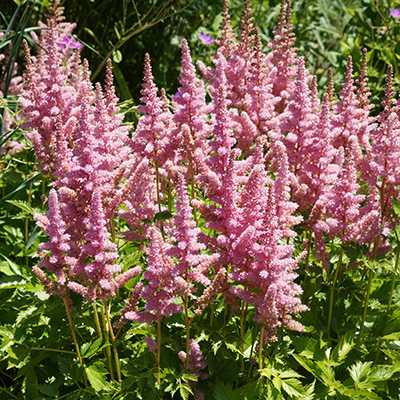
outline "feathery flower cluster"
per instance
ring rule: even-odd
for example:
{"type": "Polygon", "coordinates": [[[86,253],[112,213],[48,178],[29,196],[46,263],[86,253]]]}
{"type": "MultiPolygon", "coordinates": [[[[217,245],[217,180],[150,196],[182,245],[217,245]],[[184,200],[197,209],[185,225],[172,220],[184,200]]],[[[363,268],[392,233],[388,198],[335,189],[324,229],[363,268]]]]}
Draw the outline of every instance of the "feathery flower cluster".
{"type": "MultiPolygon", "coordinates": [[[[126,221],[129,230],[122,233],[124,238],[147,246],[147,265],[121,315],[118,328],[130,321],[153,323],[193,306],[193,318],[201,313],[212,299],[222,296],[233,308],[247,304],[269,341],[275,340],[279,327],[303,330],[294,317],[308,308],[300,302],[301,287],[295,283],[297,266],[305,253],[295,256],[292,240],[296,235],[293,228],[304,220],[304,227],[315,237],[314,246],[317,258],[329,267],[324,238],[340,238],[344,247],[350,243],[369,244],[386,235],[388,227],[393,227],[392,199],[398,197],[400,184],[398,136],[400,100],[395,100],[391,69],[388,73],[383,109],[376,119],[371,116],[365,51],[359,78],[355,81],[350,56],[341,92],[336,103],[331,72],[328,79],[328,87],[320,104],[316,79],[308,71],[305,58],[297,56],[291,22],[291,0],[282,0],[280,18],[267,54],[263,54],[260,35],[254,26],[250,1],[246,0],[240,35],[236,37],[230,25],[228,2],[224,1],[220,37],[215,40],[218,47],[210,67],[197,63],[204,78],[197,77],[187,40],[182,41],[182,69],[179,88],[170,105],[163,90],[160,96],[152,74],[150,55],[146,54],[139,122],[130,137],[118,111],[110,64],[107,70],[105,93],[98,83],[94,91],[89,79],[88,65],[84,62],[82,75],[78,74],[79,44],[72,40],[69,28],[58,34],[60,14],[56,11],[40,41],[47,52],[40,52],[36,65],[28,53],[25,91],[21,102],[32,129],[28,136],[33,142],[41,170],[55,178],[49,200],[49,211],[37,221],[51,240],[40,247],[41,262],[35,271],[49,291],[73,289],[89,300],[109,298],[133,276],[141,272],[138,266],[121,274],[116,246],[109,234],[109,220],[118,216],[126,221]],[[53,273],[57,281],[50,280],[43,270],[53,273]],[[365,195],[360,193],[361,185],[368,188],[365,195]],[[207,103],[206,88],[212,96],[207,103]]],[[[181,351],[180,356],[197,375],[205,366],[198,344],[191,339],[189,357],[181,351]]],[[[160,353],[151,338],[147,342],[151,351],[160,353]]]]}
{"type": "Polygon", "coordinates": [[[28,119],[24,126],[31,128],[26,135],[33,143],[41,172],[52,176],[53,180],[49,200],[49,210],[45,216],[36,216],[39,224],[51,240],[38,248],[42,259],[35,271],[46,287],[50,285],[45,270],[56,278],[51,291],[66,297],[68,288],[80,294],[90,301],[104,300],[115,295],[116,290],[141,271],[140,267],[132,268],[122,273],[117,261],[119,257],[116,244],[111,240],[110,219],[130,191],[123,184],[132,182],[136,165],[130,158],[132,144],[128,134],[128,128],[122,125],[123,116],[119,113],[113,83],[111,62],[107,67],[105,90],[98,83],[94,91],[89,78],[89,67],[86,61],[81,66],[78,51],[81,47],[67,39],[75,24],[62,24],[62,10],[56,1],[48,21],[48,30],[43,30],[40,39],[36,38],[40,45],[38,60],[34,64],[27,45],[25,82],[24,91],[20,100],[23,111],[28,119]],[[56,43],[66,39],[70,45],[68,50],[56,43]]]}

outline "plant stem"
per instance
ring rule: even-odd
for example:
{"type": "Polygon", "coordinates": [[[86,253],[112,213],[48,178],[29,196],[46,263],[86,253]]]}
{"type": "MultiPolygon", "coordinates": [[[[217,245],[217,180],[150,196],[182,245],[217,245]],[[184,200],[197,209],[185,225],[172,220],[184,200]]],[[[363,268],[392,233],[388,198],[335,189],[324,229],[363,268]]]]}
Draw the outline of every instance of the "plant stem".
{"type": "Polygon", "coordinates": [[[264,362],[263,354],[263,350],[264,332],[265,328],[263,327],[261,327],[260,334],[259,344],[258,353],[259,368],[260,370],[263,369],[263,360],[264,362]]]}
{"type": "Polygon", "coordinates": [[[188,367],[189,357],[190,348],[189,344],[190,336],[190,323],[188,315],[188,297],[186,293],[183,300],[184,302],[185,319],[186,327],[186,358],[184,364],[185,369],[189,368],[188,367]]]}
{"type": "Polygon", "coordinates": [[[336,281],[339,274],[339,272],[342,266],[343,248],[342,246],[340,253],[335,273],[332,281],[330,287],[329,309],[328,316],[328,323],[327,328],[328,332],[330,331],[330,327],[332,318],[333,307],[334,293],[336,281]]]}
{"type": "Polygon", "coordinates": [[[18,397],[11,392],[5,388],[4,387],[0,387],[0,391],[2,391],[14,399],[19,400],[19,397],[18,397]]]}
{"type": "MultiPolygon", "coordinates": [[[[159,387],[161,382],[160,369],[160,360],[161,340],[161,322],[162,316],[160,316],[157,321],[157,357],[156,361],[157,371],[157,381],[159,387]]],[[[187,357],[188,359],[188,354],[187,357]]]]}
{"type": "MultiPolygon", "coordinates": [[[[70,327],[70,328],[74,342],[79,362],[83,368],[85,366],[81,353],[77,338],[76,336],[74,324],[72,318],[71,312],[67,299],[63,296],[63,300],[67,315],[70,327]]],[[[87,378],[86,380],[86,375],[84,372],[83,376],[85,385],[85,387],[88,387],[87,378]]]]}
{"type": "Polygon", "coordinates": [[[245,322],[247,311],[247,304],[243,300],[242,305],[241,311],[240,326],[241,348],[241,353],[240,357],[241,367],[242,372],[244,372],[244,346],[245,326],[245,322]]]}
{"type": "Polygon", "coordinates": [[[104,308],[105,310],[108,327],[111,337],[112,345],[114,356],[115,364],[117,375],[118,381],[121,382],[122,380],[119,362],[119,357],[117,349],[115,337],[113,331],[113,329],[109,315],[109,312],[106,300],[104,300],[104,308]]]}
{"type": "MultiPolygon", "coordinates": [[[[372,284],[373,277],[374,273],[372,268],[370,268],[368,274],[368,278],[367,289],[366,293],[364,306],[362,320],[360,326],[359,336],[361,336],[366,318],[368,307],[368,303],[370,295],[372,284]]],[[[372,258],[372,263],[375,263],[379,242],[379,237],[375,237],[372,258]]]]}
{"type": "Polygon", "coordinates": [[[373,277],[374,274],[372,269],[369,270],[368,278],[367,289],[364,306],[362,320],[360,326],[359,336],[361,336],[366,318],[368,307],[368,303],[370,295],[373,277]]]}
{"type": "MultiPolygon", "coordinates": [[[[160,186],[160,179],[158,162],[156,160],[155,164],[156,180],[157,201],[159,211],[161,214],[162,209],[161,205],[160,186]]],[[[160,228],[163,240],[164,238],[165,240],[165,236],[163,222],[164,221],[160,220],[160,228]]]]}
{"type": "Polygon", "coordinates": [[[102,338],[103,338],[102,330],[101,328],[100,321],[98,315],[96,304],[97,303],[93,303],[93,311],[95,323],[96,329],[99,337],[102,338]]]}
{"type": "MultiPolygon", "coordinates": [[[[110,376],[111,376],[111,380],[115,380],[113,368],[112,361],[111,351],[109,346],[107,346],[106,349],[107,356],[109,368],[110,376]]],[[[109,333],[108,326],[106,322],[106,318],[105,316],[103,306],[101,309],[101,314],[103,327],[106,341],[109,342],[109,333]]]]}
{"type": "Polygon", "coordinates": [[[400,253],[400,243],[397,232],[395,231],[396,238],[397,244],[396,255],[394,268],[389,295],[388,305],[387,308],[387,312],[389,312],[391,307],[393,296],[394,289],[396,280],[400,253]]]}

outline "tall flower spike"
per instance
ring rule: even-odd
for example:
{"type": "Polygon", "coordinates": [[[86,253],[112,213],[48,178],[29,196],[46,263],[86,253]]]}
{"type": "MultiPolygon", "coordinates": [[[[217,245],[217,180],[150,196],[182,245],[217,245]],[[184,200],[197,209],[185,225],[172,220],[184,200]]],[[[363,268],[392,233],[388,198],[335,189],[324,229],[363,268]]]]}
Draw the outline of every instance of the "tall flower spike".
{"type": "Polygon", "coordinates": [[[243,57],[247,57],[251,54],[250,50],[254,42],[255,38],[254,34],[255,30],[253,23],[255,17],[252,17],[252,13],[251,0],[244,0],[244,8],[241,20],[240,35],[239,41],[240,43],[239,52],[243,57]]]}
{"type": "MultiPolygon", "coordinates": [[[[180,75],[180,86],[177,95],[173,98],[174,112],[173,119],[177,128],[172,132],[175,139],[177,150],[184,139],[183,136],[183,124],[187,127],[193,140],[193,145],[192,149],[187,149],[187,152],[177,152],[178,156],[174,163],[178,165],[185,161],[193,169],[193,163],[190,159],[190,155],[194,150],[201,151],[206,155],[209,151],[206,140],[211,135],[211,126],[207,121],[208,114],[210,107],[206,105],[205,96],[206,94],[203,81],[196,77],[196,72],[191,57],[187,41],[183,38],[182,45],[182,71],[180,75]]],[[[187,178],[191,175],[188,170],[187,178]]]]}
{"type": "Polygon", "coordinates": [[[108,222],[105,218],[101,200],[101,196],[100,191],[94,191],[91,205],[91,214],[88,221],[88,230],[84,237],[86,243],[82,247],[79,262],[73,269],[73,273],[76,277],[76,281],[68,283],[69,288],[74,291],[80,294],[88,300],[93,302],[97,299],[105,300],[114,296],[118,288],[124,286],[126,282],[141,271],[141,267],[136,267],[128,270],[121,274],[121,268],[116,262],[118,258],[118,253],[116,244],[110,241],[110,235],[107,230],[108,222]]]}
{"type": "Polygon", "coordinates": [[[45,214],[45,216],[35,215],[39,225],[50,239],[48,242],[40,244],[38,250],[39,255],[42,261],[38,265],[34,271],[42,282],[44,286],[51,289],[51,294],[57,294],[62,297],[67,296],[67,286],[69,279],[69,272],[70,266],[74,264],[74,260],[67,255],[71,249],[70,236],[66,232],[66,225],[62,217],[61,208],[56,190],[52,188],[49,195],[48,205],[49,209],[45,214]],[[55,275],[57,283],[49,285],[50,281],[46,278],[43,269],[55,275]]]}
{"type": "Polygon", "coordinates": [[[182,306],[175,304],[174,301],[176,297],[176,286],[173,278],[174,262],[172,258],[166,254],[167,248],[160,232],[157,228],[152,227],[150,232],[151,238],[149,247],[147,253],[147,269],[143,274],[144,279],[148,280],[148,284],[143,288],[141,296],[145,302],[145,311],[141,312],[130,312],[125,314],[125,319],[132,320],[142,321],[150,324],[154,321],[159,319],[164,316],[169,317],[173,314],[182,311],[182,306]]]}
{"type": "Polygon", "coordinates": [[[385,95],[382,101],[383,110],[379,114],[377,118],[379,125],[370,131],[369,138],[371,142],[370,146],[365,148],[366,154],[361,174],[361,178],[368,182],[371,187],[377,189],[378,195],[375,200],[379,204],[375,204],[375,208],[380,209],[381,216],[380,229],[391,227],[394,228],[398,221],[392,219],[392,199],[399,197],[400,175],[399,161],[400,157],[400,143],[398,139],[400,132],[400,110],[399,112],[400,100],[396,102],[393,84],[393,69],[389,64],[387,71],[385,90],[385,95]]]}
{"type": "Polygon", "coordinates": [[[336,105],[336,109],[337,115],[333,121],[334,127],[337,127],[337,133],[333,143],[336,148],[348,146],[351,136],[356,135],[359,143],[363,142],[362,135],[365,131],[368,120],[366,119],[367,113],[361,108],[355,92],[352,58],[350,55],[348,58],[345,76],[342,86],[342,90],[339,95],[341,101],[336,105]]]}
{"type": "Polygon", "coordinates": [[[296,54],[297,50],[294,46],[295,41],[294,34],[292,31],[291,8],[290,0],[282,0],[281,7],[280,16],[277,28],[273,31],[274,35],[274,39],[270,41],[268,45],[272,51],[268,56],[268,59],[271,64],[272,68],[276,68],[276,71],[273,82],[273,95],[281,97],[281,100],[276,107],[277,112],[282,112],[286,106],[290,97],[294,89],[294,78],[296,75],[296,54]]]}

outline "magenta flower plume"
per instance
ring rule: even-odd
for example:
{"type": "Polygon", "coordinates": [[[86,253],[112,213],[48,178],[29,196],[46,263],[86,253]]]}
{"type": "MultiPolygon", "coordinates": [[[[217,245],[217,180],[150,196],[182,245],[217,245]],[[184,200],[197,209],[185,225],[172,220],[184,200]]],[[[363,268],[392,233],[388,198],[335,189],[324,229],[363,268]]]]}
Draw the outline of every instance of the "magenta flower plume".
{"type": "Polygon", "coordinates": [[[48,242],[39,244],[38,252],[42,262],[33,270],[38,276],[46,290],[53,294],[57,294],[62,297],[67,296],[67,286],[69,279],[69,269],[75,264],[76,260],[68,255],[71,249],[70,235],[66,233],[66,224],[62,217],[61,208],[56,190],[52,189],[49,195],[48,205],[49,209],[44,215],[35,215],[38,224],[44,231],[49,238],[48,242]],[[45,275],[44,270],[54,275],[56,279],[55,283],[45,275]]]}
{"type": "Polygon", "coordinates": [[[204,372],[201,371],[206,368],[207,364],[204,360],[204,357],[199,345],[194,339],[189,339],[189,353],[188,357],[184,351],[180,351],[178,355],[182,362],[184,362],[188,359],[188,364],[187,368],[200,379],[205,379],[209,376],[204,372]]]}
{"type": "Polygon", "coordinates": [[[178,199],[176,203],[176,213],[173,221],[175,226],[171,231],[173,239],[177,242],[176,246],[172,246],[166,253],[171,256],[176,257],[179,261],[172,272],[175,280],[180,278],[177,282],[177,287],[184,285],[181,292],[187,294],[195,290],[192,283],[200,283],[207,286],[210,282],[208,277],[211,264],[218,258],[218,255],[209,255],[205,254],[201,255],[200,251],[205,250],[206,246],[198,241],[200,230],[193,219],[193,213],[189,203],[189,198],[183,177],[181,176],[178,181],[178,187],[177,189],[178,199]]]}
{"type": "Polygon", "coordinates": [[[299,57],[298,62],[298,71],[296,79],[295,88],[292,98],[284,113],[280,116],[283,122],[281,124],[282,136],[281,140],[285,144],[292,175],[292,183],[293,201],[301,201],[302,210],[307,207],[309,189],[305,180],[302,176],[304,168],[311,160],[313,154],[307,154],[308,146],[314,136],[314,131],[316,127],[318,118],[316,114],[312,110],[312,100],[311,91],[309,85],[308,72],[305,67],[305,62],[303,57],[299,57]]]}
{"type": "MultiPolygon", "coordinates": [[[[197,78],[195,68],[192,61],[187,41],[183,38],[182,45],[182,71],[180,75],[180,86],[178,89],[179,96],[175,95],[174,102],[174,114],[173,119],[177,128],[171,132],[175,140],[175,144],[177,151],[177,157],[174,164],[179,164],[184,161],[189,164],[196,174],[199,168],[194,162],[194,152],[202,152],[204,157],[209,151],[208,145],[206,139],[211,135],[211,125],[207,122],[208,114],[212,109],[207,105],[205,100],[206,94],[203,81],[197,78]],[[185,141],[186,145],[184,149],[178,150],[179,146],[185,139],[185,134],[184,129],[188,129],[191,138],[191,142],[185,141]],[[183,128],[184,124],[187,128],[183,128]]],[[[190,169],[186,175],[190,177],[190,169]]]]}
{"type": "Polygon", "coordinates": [[[333,121],[333,126],[335,128],[335,136],[333,143],[336,148],[342,147],[347,147],[350,140],[351,136],[355,135],[357,138],[359,143],[361,144],[365,142],[364,136],[368,127],[368,125],[371,121],[368,117],[368,111],[364,110],[357,98],[356,89],[354,83],[352,59],[349,55],[346,69],[345,78],[342,85],[342,90],[339,95],[341,101],[337,104],[336,111],[337,114],[333,121]]]}
{"type": "Polygon", "coordinates": [[[395,93],[393,85],[393,70],[391,66],[388,66],[386,80],[385,91],[385,95],[382,101],[383,110],[379,114],[377,118],[379,125],[370,131],[368,146],[365,146],[366,154],[361,172],[361,177],[373,188],[377,191],[375,208],[380,210],[381,216],[380,229],[394,228],[399,223],[393,218],[392,207],[393,198],[399,198],[400,174],[399,162],[400,152],[400,144],[399,140],[400,128],[399,110],[400,102],[395,100],[395,93]]]}
{"type": "Polygon", "coordinates": [[[141,100],[143,104],[138,106],[138,110],[144,114],[139,118],[138,124],[133,136],[135,152],[141,155],[141,157],[145,156],[151,161],[159,165],[163,165],[168,158],[171,158],[171,144],[169,144],[169,137],[170,131],[166,129],[167,121],[172,117],[169,111],[164,108],[163,102],[157,95],[158,89],[153,80],[152,71],[149,54],[145,54],[145,59],[144,80],[141,92],[142,95],[141,100]]]}
{"type": "Polygon", "coordinates": [[[84,237],[86,244],[82,245],[79,261],[74,267],[71,272],[75,277],[75,281],[68,284],[69,288],[78,293],[90,301],[94,301],[98,299],[104,300],[115,295],[117,289],[125,285],[126,282],[141,271],[141,267],[136,267],[121,273],[121,268],[116,262],[118,258],[118,253],[116,244],[110,241],[110,235],[107,231],[108,222],[105,218],[101,202],[100,191],[95,191],[93,195],[91,206],[91,214],[88,221],[88,229],[84,237]]]}
{"type": "Polygon", "coordinates": [[[277,111],[280,112],[284,110],[294,90],[294,79],[296,75],[296,58],[297,48],[294,47],[295,39],[293,31],[292,21],[291,4],[290,0],[283,0],[281,6],[280,15],[278,25],[274,31],[274,38],[268,44],[272,52],[267,57],[271,67],[275,70],[273,80],[273,94],[280,97],[281,101],[276,106],[277,111]]]}
{"type": "Polygon", "coordinates": [[[52,175],[57,169],[56,164],[62,163],[57,152],[58,144],[55,135],[56,125],[61,123],[64,137],[69,146],[73,147],[77,126],[76,122],[79,116],[80,99],[77,88],[82,80],[81,65],[79,54],[80,49],[76,47],[70,50],[72,52],[67,60],[62,48],[56,42],[64,42],[64,38],[69,35],[75,26],[74,24],[60,23],[62,10],[55,5],[52,10],[53,14],[47,21],[47,25],[41,24],[42,29],[40,39],[34,34],[34,40],[38,43],[39,55],[37,59],[31,55],[27,45],[25,45],[26,59],[26,72],[24,76],[24,87],[19,101],[26,121],[22,126],[31,130],[26,133],[27,138],[32,142],[36,155],[38,167],[44,175],[52,175]]]}
{"type": "Polygon", "coordinates": [[[147,269],[143,274],[144,279],[148,280],[148,284],[143,288],[141,296],[145,303],[145,311],[135,311],[125,313],[125,318],[129,320],[133,320],[145,322],[149,324],[163,317],[170,317],[172,314],[181,312],[183,307],[175,303],[176,293],[176,286],[173,277],[173,273],[175,265],[172,257],[167,255],[167,247],[158,228],[152,227],[150,234],[151,236],[150,244],[147,253],[147,269]]]}

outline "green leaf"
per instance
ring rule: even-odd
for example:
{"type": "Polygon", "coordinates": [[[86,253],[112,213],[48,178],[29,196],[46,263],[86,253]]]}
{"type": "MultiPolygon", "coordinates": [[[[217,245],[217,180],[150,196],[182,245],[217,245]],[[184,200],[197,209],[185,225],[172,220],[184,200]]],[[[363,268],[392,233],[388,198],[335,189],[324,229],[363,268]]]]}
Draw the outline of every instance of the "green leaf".
{"type": "Polygon", "coordinates": [[[25,387],[26,385],[25,394],[25,399],[28,400],[33,400],[39,397],[39,392],[36,386],[37,386],[38,382],[36,374],[34,368],[30,368],[27,372],[25,376],[25,387]]]}
{"type": "Polygon", "coordinates": [[[91,385],[96,392],[98,392],[102,390],[107,386],[107,382],[105,376],[106,376],[108,372],[100,362],[97,362],[85,367],[85,369],[86,375],[91,385]]]}
{"type": "Polygon", "coordinates": [[[309,372],[316,378],[322,382],[324,383],[324,381],[322,378],[322,373],[321,369],[316,362],[312,361],[307,358],[297,354],[293,354],[293,356],[299,364],[309,372]]]}
{"type": "Polygon", "coordinates": [[[53,386],[49,385],[41,384],[36,385],[36,386],[39,391],[45,395],[51,398],[56,398],[58,394],[56,389],[53,386]]]}
{"type": "Polygon", "coordinates": [[[35,208],[31,207],[29,203],[25,201],[21,200],[7,200],[6,202],[11,204],[21,209],[27,213],[29,215],[33,217],[34,214],[39,213],[42,211],[38,208],[35,208]]]}
{"type": "Polygon", "coordinates": [[[1,266],[1,272],[5,274],[6,275],[14,275],[23,276],[19,266],[12,261],[3,254],[0,253],[1,256],[5,259],[7,263],[5,265],[2,261],[1,266]]]}
{"type": "Polygon", "coordinates": [[[61,371],[66,378],[71,380],[77,383],[80,381],[83,375],[83,368],[78,364],[70,358],[59,356],[57,357],[60,371],[61,371]]]}
{"type": "Polygon", "coordinates": [[[122,54],[119,50],[115,50],[112,55],[112,58],[113,62],[118,64],[119,63],[122,61],[122,54]]]}
{"type": "Polygon", "coordinates": [[[8,276],[0,278],[0,288],[1,290],[6,289],[10,289],[14,288],[23,287],[25,286],[27,282],[23,277],[19,276],[8,276]]]}
{"type": "Polygon", "coordinates": [[[81,346],[81,353],[83,358],[89,358],[93,356],[101,350],[106,347],[111,345],[102,338],[98,338],[98,339],[85,343],[81,346]]]}
{"type": "Polygon", "coordinates": [[[341,365],[345,360],[347,356],[353,348],[355,346],[355,342],[354,340],[355,336],[355,332],[353,331],[349,331],[346,335],[342,337],[337,345],[334,349],[331,355],[330,359],[333,360],[336,365],[341,365]]]}
{"type": "Polygon", "coordinates": [[[213,395],[216,400],[243,400],[242,396],[237,392],[234,391],[231,386],[220,381],[217,381],[217,383],[215,387],[213,395]]]}
{"type": "Polygon", "coordinates": [[[193,392],[191,388],[188,383],[181,383],[180,381],[179,386],[179,392],[181,396],[184,400],[188,400],[189,399],[189,395],[192,394],[193,396],[193,392]]]}
{"type": "Polygon", "coordinates": [[[396,217],[400,217],[400,205],[397,198],[393,198],[392,202],[393,204],[393,209],[395,213],[398,216],[396,217]]]}
{"type": "Polygon", "coordinates": [[[303,396],[305,392],[301,383],[299,380],[292,378],[288,379],[286,379],[282,380],[282,389],[290,396],[294,396],[295,398],[299,398],[303,396]]]}
{"type": "Polygon", "coordinates": [[[386,381],[390,379],[395,372],[395,370],[393,367],[384,365],[379,365],[381,366],[377,366],[373,367],[371,372],[369,375],[369,380],[376,381],[386,381]]]}
{"type": "Polygon", "coordinates": [[[367,362],[363,362],[359,361],[348,368],[351,377],[355,383],[358,383],[366,377],[370,371],[373,363],[372,361],[367,362]]]}
{"type": "Polygon", "coordinates": [[[165,221],[171,219],[173,216],[171,212],[167,210],[161,212],[159,212],[154,215],[154,222],[159,221],[165,221]]]}

